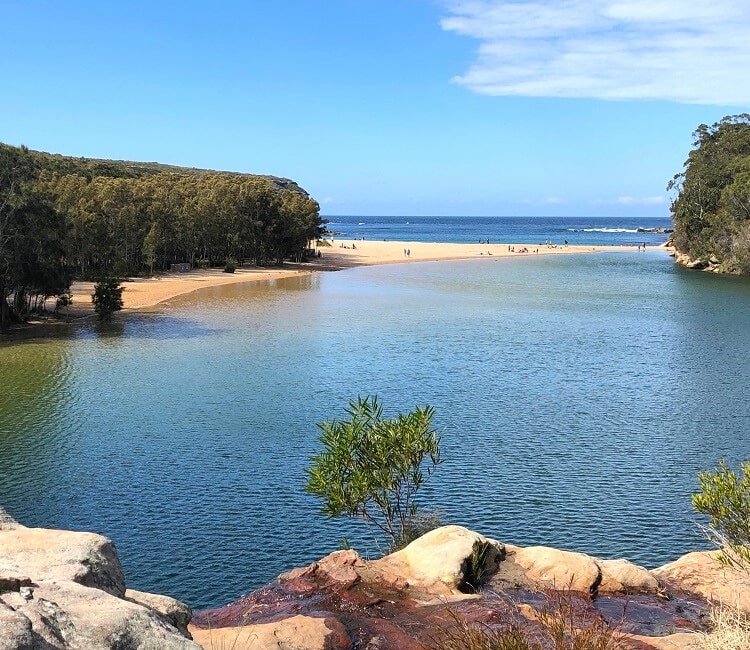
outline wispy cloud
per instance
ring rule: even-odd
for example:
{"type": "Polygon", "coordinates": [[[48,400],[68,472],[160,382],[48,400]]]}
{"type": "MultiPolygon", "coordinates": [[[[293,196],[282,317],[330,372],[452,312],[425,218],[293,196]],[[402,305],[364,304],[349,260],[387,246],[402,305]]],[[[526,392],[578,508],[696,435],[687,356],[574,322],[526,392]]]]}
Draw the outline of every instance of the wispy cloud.
{"type": "Polygon", "coordinates": [[[453,80],[481,94],[501,95],[619,99],[650,99],[721,105],[750,105],[750,4],[745,0],[446,0],[445,5],[449,14],[441,22],[442,29],[480,40],[477,59],[465,74],[453,80]]]}
{"type": "Polygon", "coordinates": [[[666,203],[666,198],[662,196],[655,196],[638,198],[630,196],[620,196],[615,201],[616,204],[625,205],[660,205],[666,203]]]}

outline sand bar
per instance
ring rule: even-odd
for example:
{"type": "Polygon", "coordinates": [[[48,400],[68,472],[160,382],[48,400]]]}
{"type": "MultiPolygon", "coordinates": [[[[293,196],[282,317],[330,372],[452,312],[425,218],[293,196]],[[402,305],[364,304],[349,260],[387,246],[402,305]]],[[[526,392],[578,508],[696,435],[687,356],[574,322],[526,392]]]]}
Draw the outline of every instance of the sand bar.
{"type": "MultiPolygon", "coordinates": [[[[316,272],[338,270],[359,266],[383,264],[498,257],[523,257],[558,254],[575,254],[605,251],[621,251],[637,254],[636,247],[616,246],[548,246],[536,244],[468,244],[334,239],[332,245],[320,247],[321,257],[308,264],[287,264],[282,268],[239,267],[234,274],[225,273],[220,269],[196,270],[185,273],[166,273],[160,276],[147,278],[135,278],[124,283],[123,301],[125,310],[145,310],[177,296],[186,294],[203,288],[228,284],[275,279],[316,272]]],[[[93,282],[74,282],[72,286],[73,304],[61,312],[64,316],[75,318],[93,315],[91,304],[93,282]]]]}

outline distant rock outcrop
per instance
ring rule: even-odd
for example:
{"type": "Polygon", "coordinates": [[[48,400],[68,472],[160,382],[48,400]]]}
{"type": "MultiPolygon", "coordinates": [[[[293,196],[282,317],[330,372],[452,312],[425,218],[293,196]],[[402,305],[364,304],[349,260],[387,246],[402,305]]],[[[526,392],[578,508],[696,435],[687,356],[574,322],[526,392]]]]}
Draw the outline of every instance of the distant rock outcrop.
{"type": "Polygon", "coordinates": [[[105,649],[129,650],[146,649],[186,650],[200,648],[190,638],[187,627],[192,612],[186,606],[170,598],[126,590],[123,572],[114,546],[108,538],[96,534],[24,527],[13,520],[0,507],[0,650],[105,649]]]}

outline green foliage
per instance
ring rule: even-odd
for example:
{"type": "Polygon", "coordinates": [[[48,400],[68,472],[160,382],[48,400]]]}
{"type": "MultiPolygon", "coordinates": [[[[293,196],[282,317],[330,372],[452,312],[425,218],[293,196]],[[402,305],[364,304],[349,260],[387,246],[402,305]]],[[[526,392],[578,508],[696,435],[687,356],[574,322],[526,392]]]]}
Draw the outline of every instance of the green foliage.
{"type": "Polygon", "coordinates": [[[236,267],[237,261],[232,258],[227,258],[223,270],[224,273],[233,273],[236,271],[236,267]]]}
{"type": "MultiPolygon", "coordinates": [[[[81,278],[134,275],[149,269],[150,273],[167,270],[171,264],[205,259],[215,267],[230,257],[240,261],[249,260],[259,265],[283,263],[287,258],[299,261],[309,241],[322,237],[325,221],[319,217],[319,204],[291,180],[274,177],[209,171],[146,163],[68,158],[0,145],[0,168],[5,156],[25,161],[23,165],[9,164],[17,181],[13,186],[16,193],[22,182],[30,185],[34,192],[46,198],[63,225],[57,239],[81,278]]],[[[3,171],[0,169],[0,203],[2,207],[3,171]]]]}
{"type": "Polygon", "coordinates": [[[66,263],[66,255],[63,245],[65,237],[65,223],[61,216],[54,210],[49,198],[34,182],[37,171],[33,158],[28,150],[0,144],[0,330],[11,320],[22,320],[30,313],[43,310],[48,298],[67,292],[70,286],[71,274],[66,263]]]}
{"type": "Polygon", "coordinates": [[[723,459],[714,471],[703,472],[698,475],[699,491],[691,496],[694,509],[710,517],[709,537],[721,548],[720,560],[725,564],[750,570],[750,460],[741,465],[741,475],[731,470],[723,459]]]}
{"type": "Polygon", "coordinates": [[[674,228],[673,241],[677,249],[695,259],[716,256],[725,271],[750,273],[750,114],[725,117],[713,126],[700,125],[694,134],[694,148],[690,153],[683,172],[674,177],[666,189],[678,191],[671,207],[674,228]]]}
{"type": "Polygon", "coordinates": [[[111,322],[113,313],[122,309],[123,305],[122,294],[123,288],[119,279],[111,278],[105,278],[95,284],[94,291],[92,295],[92,303],[100,321],[107,323],[111,322]]]}
{"type": "Polygon", "coordinates": [[[359,398],[350,402],[346,411],[350,419],[328,421],[318,424],[323,451],[311,457],[311,466],[308,470],[307,491],[323,499],[322,512],[330,517],[348,516],[361,518],[377,531],[387,537],[391,548],[400,547],[414,533],[417,514],[416,493],[440,463],[440,438],[431,426],[434,410],[428,406],[388,419],[383,417],[382,408],[376,397],[359,398]]]}
{"type": "Polygon", "coordinates": [[[223,173],[153,164],[61,157],[0,144],[0,329],[11,319],[23,319],[28,313],[43,308],[48,298],[68,291],[73,273],[79,278],[118,277],[169,270],[170,264],[206,260],[206,265],[220,266],[228,258],[242,262],[249,260],[258,265],[281,264],[288,259],[300,260],[309,241],[322,237],[325,221],[319,217],[319,205],[292,181],[269,176],[223,173]]]}
{"type": "Polygon", "coordinates": [[[468,593],[474,593],[478,592],[487,579],[487,561],[491,547],[489,543],[475,543],[472,552],[467,561],[467,566],[465,567],[463,584],[460,590],[468,593]]]}

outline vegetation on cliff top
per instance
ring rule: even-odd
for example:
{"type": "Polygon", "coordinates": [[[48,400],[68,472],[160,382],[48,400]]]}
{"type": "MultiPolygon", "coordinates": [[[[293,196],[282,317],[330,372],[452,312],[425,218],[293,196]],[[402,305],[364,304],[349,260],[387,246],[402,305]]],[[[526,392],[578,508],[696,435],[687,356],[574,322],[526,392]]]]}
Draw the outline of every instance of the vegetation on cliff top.
{"type": "Polygon", "coordinates": [[[73,278],[121,277],[169,269],[171,264],[187,262],[192,266],[223,266],[227,260],[248,261],[258,265],[281,264],[286,259],[300,260],[309,241],[321,237],[324,221],[319,217],[319,204],[291,180],[276,177],[210,171],[146,163],[63,157],[0,144],[0,330],[9,319],[25,317],[50,297],[64,294],[73,278]]]}
{"type": "Polygon", "coordinates": [[[746,274],[750,273],[750,113],[726,117],[709,127],[702,123],[694,133],[694,149],[690,152],[683,172],[675,176],[668,186],[668,190],[677,190],[677,195],[671,206],[674,229],[673,242],[676,249],[694,260],[715,258],[721,271],[746,274]]]}

